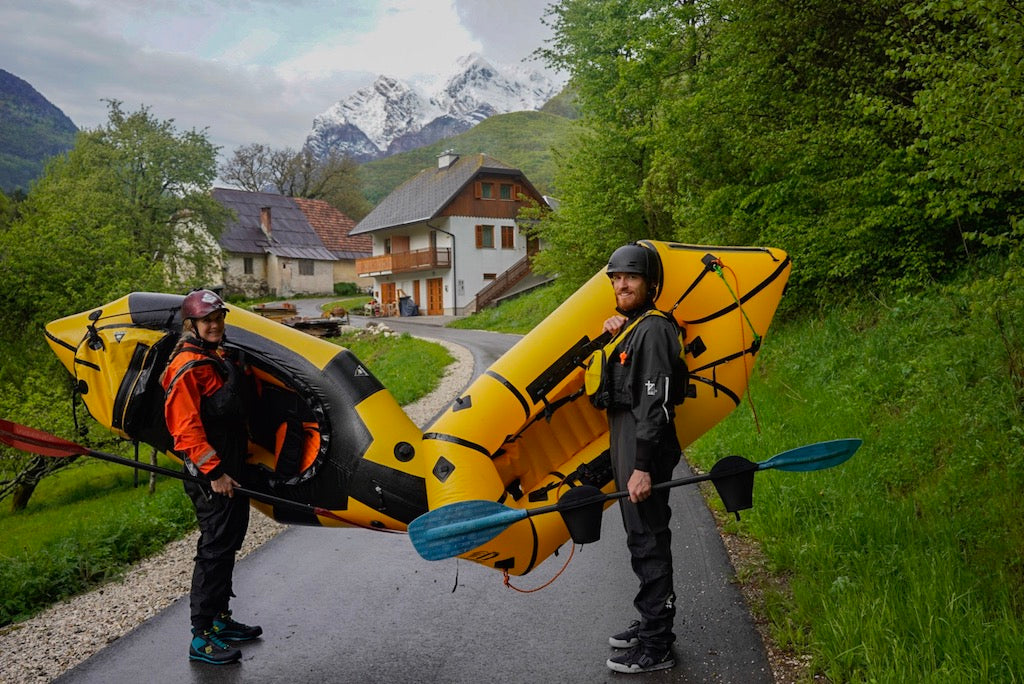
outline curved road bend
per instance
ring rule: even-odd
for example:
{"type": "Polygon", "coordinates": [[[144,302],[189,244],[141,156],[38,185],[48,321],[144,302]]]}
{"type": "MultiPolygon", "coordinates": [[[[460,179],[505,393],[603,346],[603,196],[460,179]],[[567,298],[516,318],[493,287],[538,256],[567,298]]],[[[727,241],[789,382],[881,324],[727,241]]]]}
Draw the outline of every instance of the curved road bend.
{"type": "MultiPolygon", "coordinates": [[[[422,561],[404,535],[379,534],[360,530],[292,527],[240,561],[235,576],[237,617],[264,626],[264,638],[242,646],[244,657],[239,665],[217,667],[188,662],[188,598],[179,601],[56,680],[63,683],[158,682],[258,682],[262,684],[408,684],[555,681],[569,683],[621,682],[630,677],[609,671],[603,663],[615,651],[607,645],[607,636],[625,627],[633,617],[632,597],[636,590],[618,514],[610,509],[604,517],[601,542],[579,547],[564,573],[550,587],[528,594],[505,588],[499,572],[457,559],[434,562],[422,561]]],[[[678,487],[672,492],[677,608],[676,668],[643,675],[643,682],[757,684],[773,682],[763,645],[732,578],[734,573],[712,517],[696,487],[678,487]]],[[[439,327],[423,319],[387,319],[392,328],[457,342],[473,350],[477,375],[517,340],[517,336],[439,327]]],[[[539,586],[556,574],[571,549],[568,545],[527,576],[512,578],[512,584],[525,589],[539,586]]],[[[686,476],[688,468],[682,463],[675,476],[686,476]]]]}

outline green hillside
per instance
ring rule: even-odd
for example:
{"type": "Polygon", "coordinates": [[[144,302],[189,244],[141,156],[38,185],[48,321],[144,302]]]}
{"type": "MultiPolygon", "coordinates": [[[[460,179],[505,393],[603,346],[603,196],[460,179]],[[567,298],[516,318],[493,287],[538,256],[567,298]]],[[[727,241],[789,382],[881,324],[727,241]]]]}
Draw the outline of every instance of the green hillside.
{"type": "Polygon", "coordinates": [[[0,190],[9,194],[18,189],[27,191],[31,182],[41,176],[45,164],[51,157],[69,150],[73,145],[77,129],[70,119],[25,81],[0,68],[0,190]]]}
{"type": "Polygon", "coordinates": [[[463,155],[485,153],[522,170],[539,191],[546,194],[556,194],[554,186],[555,161],[552,149],[566,139],[573,125],[571,120],[561,116],[539,112],[515,112],[489,118],[465,133],[437,142],[432,145],[364,164],[360,167],[365,197],[374,206],[396,187],[425,168],[435,165],[437,155],[450,148],[463,155]]]}

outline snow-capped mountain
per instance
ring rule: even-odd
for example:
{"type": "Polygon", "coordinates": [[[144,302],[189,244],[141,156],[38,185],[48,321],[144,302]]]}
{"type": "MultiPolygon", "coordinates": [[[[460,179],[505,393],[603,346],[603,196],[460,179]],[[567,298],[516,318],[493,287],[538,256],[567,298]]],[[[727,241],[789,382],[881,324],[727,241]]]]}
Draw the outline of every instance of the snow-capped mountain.
{"type": "Polygon", "coordinates": [[[454,72],[437,92],[427,92],[395,78],[380,75],[373,84],[359,90],[316,117],[306,143],[319,158],[333,151],[348,155],[359,161],[365,161],[423,146],[467,130],[491,115],[516,111],[537,110],[558,92],[559,86],[542,74],[518,68],[497,67],[476,53],[460,59],[454,72]]]}

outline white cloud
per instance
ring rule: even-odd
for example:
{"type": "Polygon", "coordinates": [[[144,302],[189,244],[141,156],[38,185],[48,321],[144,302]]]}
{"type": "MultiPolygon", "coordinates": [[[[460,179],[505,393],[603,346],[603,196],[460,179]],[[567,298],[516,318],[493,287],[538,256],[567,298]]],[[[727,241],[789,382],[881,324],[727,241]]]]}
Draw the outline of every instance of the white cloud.
{"type": "Polygon", "coordinates": [[[83,129],[99,126],[107,121],[106,99],[117,99],[130,111],[146,105],[159,119],[173,119],[179,130],[206,129],[212,142],[229,154],[235,147],[255,142],[294,149],[302,145],[315,117],[380,73],[406,78],[446,75],[460,56],[476,51],[499,61],[529,53],[539,42],[541,0],[323,0],[1,0],[0,25],[10,28],[0,43],[0,67],[28,82],[83,129]]]}
{"type": "Polygon", "coordinates": [[[458,57],[482,49],[482,44],[461,25],[451,0],[388,0],[377,7],[372,25],[357,37],[336,36],[281,64],[278,71],[287,78],[313,77],[324,78],[340,71],[362,71],[385,74],[402,78],[413,78],[449,71],[458,57]]]}

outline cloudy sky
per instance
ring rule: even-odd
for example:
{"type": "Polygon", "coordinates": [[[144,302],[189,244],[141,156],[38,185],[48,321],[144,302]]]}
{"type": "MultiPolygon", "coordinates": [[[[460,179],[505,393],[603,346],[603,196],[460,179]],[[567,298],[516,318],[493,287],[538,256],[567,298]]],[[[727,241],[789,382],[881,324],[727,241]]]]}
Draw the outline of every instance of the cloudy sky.
{"type": "Polygon", "coordinates": [[[301,148],[315,116],[381,74],[420,81],[448,73],[458,58],[475,51],[494,62],[544,68],[528,56],[551,36],[540,20],[550,0],[1,0],[0,23],[5,29],[0,45],[0,68],[24,79],[68,116],[80,128],[92,128],[107,122],[105,99],[121,100],[127,112],[145,105],[158,119],[173,119],[178,130],[204,129],[225,156],[242,144],[261,143],[276,147],[301,148]]]}

